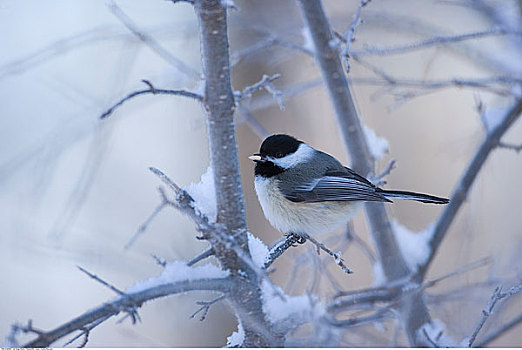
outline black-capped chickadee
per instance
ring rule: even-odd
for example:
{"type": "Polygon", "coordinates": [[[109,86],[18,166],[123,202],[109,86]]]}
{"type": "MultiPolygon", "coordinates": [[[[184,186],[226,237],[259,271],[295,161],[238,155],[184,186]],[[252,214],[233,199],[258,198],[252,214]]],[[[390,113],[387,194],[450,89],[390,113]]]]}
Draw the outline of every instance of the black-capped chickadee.
{"type": "Polygon", "coordinates": [[[264,140],[260,148],[260,153],[248,157],[255,162],[255,189],[265,216],[275,228],[287,234],[307,234],[312,236],[332,231],[349,221],[355,213],[361,203],[367,201],[391,202],[390,198],[408,199],[426,203],[447,204],[449,199],[413,192],[384,190],[374,185],[367,179],[344,166],[335,158],[310,146],[284,133],[270,136],[264,140]]]}

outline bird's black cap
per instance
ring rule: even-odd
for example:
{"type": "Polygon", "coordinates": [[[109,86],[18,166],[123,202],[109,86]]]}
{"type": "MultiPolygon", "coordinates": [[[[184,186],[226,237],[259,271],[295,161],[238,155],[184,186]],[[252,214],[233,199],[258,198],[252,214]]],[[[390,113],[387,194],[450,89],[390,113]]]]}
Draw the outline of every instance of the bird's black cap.
{"type": "Polygon", "coordinates": [[[264,156],[269,156],[277,158],[280,158],[292,153],[296,152],[299,147],[303,142],[289,135],[283,134],[276,134],[268,137],[264,140],[260,148],[260,154],[264,156]]]}

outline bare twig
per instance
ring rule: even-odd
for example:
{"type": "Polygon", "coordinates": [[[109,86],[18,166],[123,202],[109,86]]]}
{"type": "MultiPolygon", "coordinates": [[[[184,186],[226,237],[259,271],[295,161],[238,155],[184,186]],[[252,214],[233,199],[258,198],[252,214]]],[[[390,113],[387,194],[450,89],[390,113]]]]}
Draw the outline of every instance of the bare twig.
{"type": "Polygon", "coordinates": [[[275,74],[271,76],[265,75],[263,75],[262,79],[255,83],[244,88],[243,91],[239,92],[235,92],[236,102],[240,102],[241,100],[245,98],[249,98],[256,92],[262,89],[267,89],[267,86],[271,85],[272,82],[277,79],[282,75],[279,74],[275,74]]]}
{"type": "Polygon", "coordinates": [[[106,316],[108,317],[101,318],[94,322],[80,329],[80,333],[66,342],[63,346],[64,347],[71,344],[77,339],[82,336],[84,337],[84,338],[81,343],[76,347],[81,348],[82,348],[86,346],[89,339],[90,332],[96,327],[111,317],[112,316],[106,316]]]}
{"type": "Polygon", "coordinates": [[[115,3],[111,1],[109,8],[115,17],[130,31],[140,40],[170,64],[178,69],[182,73],[186,75],[190,78],[196,81],[200,79],[200,73],[196,71],[184,63],[174,56],[155,39],[137,26],[127,14],[115,3]]]}
{"type": "Polygon", "coordinates": [[[490,343],[510,330],[514,327],[522,323],[522,314],[521,314],[514,318],[510,321],[504,324],[498,329],[494,331],[486,336],[481,341],[476,343],[474,347],[479,347],[481,348],[486,346],[490,344],[490,343]]]}
{"type": "Polygon", "coordinates": [[[199,254],[188,262],[187,263],[188,266],[192,266],[198,262],[209,257],[214,255],[213,249],[211,248],[209,248],[199,254]]]}
{"type": "Polygon", "coordinates": [[[388,176],[395,167],[396,161],[393,159],[388,162],[388,163],[385,169],[378,175],[375,178],[375,179],[371,181],[377,186],[381,186],[387,183],[384,179],[384,177],[388,176]]]}
{"type": "Polygon", "coordinates": [[[381,46],[368,46],[365,48],[354,52],[357,56],[372,55],[385,55],[387,56],[395,54],[400,54],[433,46],[442,44],[457,43],[467,40],[476,39],[486,37],[510,34],[511,35],[522,35],[522,32],[509,30],[504,28],[492,28],[487,30],[456,35],[444,36],[439,36],[417,42],[404,45],[387,47],[381,46]]]}
{"type": "Polygon", "coordinates": [[[96,275],[91,273],[85,269],[80,266],[77,266],[77,268],[81,271],[86,274],[93,279],[120,295],[124,295],[125,293],[111,284],[105,281],[96,275]]]}
{"type": "Polygon", "coordinates": [[[205,320],[211,306],[216,303],[222,300],[227,296],[223,295],[213,300],[206,302],[202,301],[198,301],[197,304],[202,306],[200,308],[193,313],[190,317],[190,318],[194,318],[198,313],[202,312],[202,314],[199,320],[201,321],[201,322],[205,320]]]}
{"type": "Polygon", "coordinates": [[[141,95],[151,94],[156,95],[170,95],[183,96],[191,98],[201,102],[204,97],[196,93],[185,90],[176,90],[160,89],[154,88],[150,82],[146,80],[142,81],[149,86],[149,89],[140,90],[132,92],[105,111],[100,117],[101,120],[111,115],[114,111],[116,109],[129,100],[141,95]]]}
{"type": "Polygon", "coordinates": [[[482,316],[469,339],[468,343],[468,347],[472,346],[478,334],[493,311],[493,309],[498,301],[511,296],[522,291],[522,284],[511,288],[507,292],[502,292],[502,286],[497,286],[487,306],[482,311],[482,316]]]}
{"type": "Polygon", "coordinates": [[[262,140],[269,136],[270,134],[257,120],[252,114],[250,110],[242,104],[238,106],[239,108],[240,115],[242,118],[238,120],[238,124],[244,121],[258,137],[262,140]]]}
{"type": "Polygon", "coordinates": [[[162,199],[161,203],[157,206],[145,221],[143,222],[135,233],[127,243],[124,247],[125,249],[129,249],[141,235],[145,232],[152,221],[168,204],[167,200],[165,202],[165,198],[162,194],[162,199]]]}
{"type": "Polygon", "coordinates": [[[499,145],[500,148],[503,148],[512,150],[518,153],[518,152],[522,151],[522,144],[517,145],[513,144],[506,143],[504,142],[500,142],[499,145]]]}
{"type": "MultiPolygon", "coordinates": [[[[163,267],[166,267],[167,263],[167,261],[165,259],[161,258],[154,254],[151,254],[151,256],[155,261],[157,264],[163,267]]],[[[189,266],[192,266],[190,265],[186,264],[189,266]]]]}

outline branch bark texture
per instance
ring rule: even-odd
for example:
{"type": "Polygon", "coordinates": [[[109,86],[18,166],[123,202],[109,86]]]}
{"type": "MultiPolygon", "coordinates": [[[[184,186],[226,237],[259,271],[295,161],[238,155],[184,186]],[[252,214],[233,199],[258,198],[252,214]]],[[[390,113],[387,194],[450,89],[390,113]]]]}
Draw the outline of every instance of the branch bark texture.
{"type": "MultiPolygon", "coordinates": [[[[343,70],[341,60],[339,56],[339,48],[332,33],[329,22],[322,7],[320,0],[299,0],[303,17],[310,31],[315,47],[315,57],[321,69],[322,76],[333,104],[339,125],[352,162],[353,169],[365,176],[374,173],[374,161],[369,151],[348,82],[343,70]]],[[[410,273],[399,249],[383,204],[379,203],[368,203],[365,208],[372,236],[375,242],[381,263],[387,280],[392,281],[406,278],[410,273]]],[[[417,342],[416,332],[424,324],[430,321],[430,317],[421,296],[417,294],[407,298],[403,304],[403,317],[411,345],[421,346],[426,344],[417,342]]]]}
{"type": "MultiPolygon", "coordinates": [[[[203,102],[207,117],[207,127],[211,164],[214,171],[214,178],[217,206],[217,225],[223,225],[233,244],[248,253],[247,229],[243,195],[239,171],[239,164],[234,121],[235,101],[230,79],[229,46],[227,27],[227,11],[220,0],[198,0],[193,4],[199,21],[202,64],[205,80],[205,92],[203,102]]],[[[283,345],[283,336],[276,331],[266,319],[262,309],[262,296],[259,286],[257,273],[253,270],[220,240],[209,237],[214,253],[224,268],[230,270],[232,275],[237,277],[237,283],[228,300],[239,318],[245,332],[244,346],[274,347],[283,345]]]]}

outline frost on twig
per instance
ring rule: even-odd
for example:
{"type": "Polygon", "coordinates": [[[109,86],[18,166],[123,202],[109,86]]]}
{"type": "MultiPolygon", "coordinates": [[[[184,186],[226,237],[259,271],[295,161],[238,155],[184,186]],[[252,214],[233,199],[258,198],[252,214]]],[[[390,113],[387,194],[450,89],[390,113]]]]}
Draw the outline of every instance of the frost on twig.
{"type": "Polygon", "coordinates": [[[197,314],[201,313],[201,315],[199,319],[201,322],[205,320],[211,306],[225,298],[225,295],[223,295],[211,301],[200,301],[196,302],[196,304],[201,306],[200,308],[193,313],[190,317],[190,318],[194,318],[197,314]]]}
{"type": "Polygon", "coordinates": [[[489,301],[488,305],[482,311],[482,316],[474,330],[469,338],[466,342],[466,346],[471,347],[476,339],[477,336],[480,331],[489,317],[493,312],[494,307],[499,301],[503,299],[514,295],[522,291],[522,284],[511,288],[505,292],[502,291],[502,286],[497,286],[489,301]]]}
{"type": "Polygon", "coordinates": [[[355,31],[357,27],[363,23],[361,16],[362,8],[366,6],[371,0],[359,0],[359,3],[356,12],[352,18],[352,22],[348,29],[341,35],[336,36],[345,43],[345,47],[342,51],[341,56],[345,65],[345,69],[348,74],[350,71],[350,61],[349,63],[351,43],[355,41],[355,31]]]}
{"type": "Polygon", "coordinates": [[[309,241],[315,245],[317,249],[317,253],[319,254],[320,250],[322,250],[328,254],[333,258],[335,262],[344,272],[348,274],[352,274],[353,272],[352,270],[347,267],[344,263],[344,259],[342,259],[341,254],[340,252],[335,253],[322,243],[319,242],[309,235],[305,234],[302,237],[309,241]]]}
{"type": "Polygon", "coordinates": [[[182,265],[171,265],[160,276],[151,278],[125,290],[125,294],[110,302],[104,303],[100,306],[87,312],[60,326],[47,332],[39,330],[33,328],[31,322],[24,331],[38,334],[37,338],[23,345],[23,347],[47,347],[59,339],[73,332],[90,328],[101,320],[105,320],[122,312],[128,313],[132,318],[133,322],[137,321],[136,311],[144,302],[169,295],[195,290],[211,290],[225,293],[229,291],[233,282],[225,277],[226,272],[221,270],[217,272],[211,268],[207,267],[191,269],[182,265]],[[182,274],[178,275],[171,269],[181,267],[182,274]]]}
{"type": "Polygon", "coordinates": [[[251,98],[254,93],[264,88],[268,93],[270,93],[279,106],[282,111],[285,107],[283,97],[283,93],[272,84],[273,81],[280,78],[281,74],[275,74],[271,76],[265,75],[264,74],[261,80],[245,88],[240,92],[236,91],[234,94],[236,99],[236,103],[240,103],[244,99],[251,98]]]}

